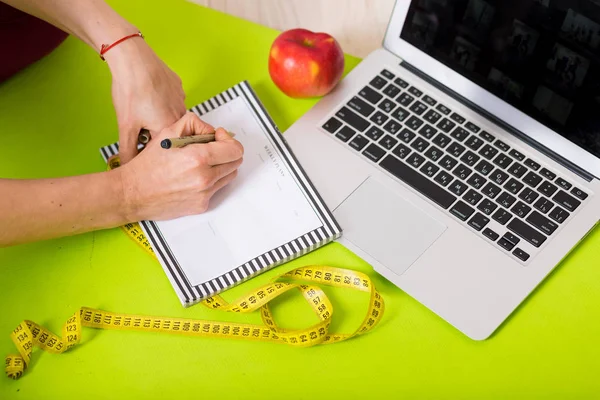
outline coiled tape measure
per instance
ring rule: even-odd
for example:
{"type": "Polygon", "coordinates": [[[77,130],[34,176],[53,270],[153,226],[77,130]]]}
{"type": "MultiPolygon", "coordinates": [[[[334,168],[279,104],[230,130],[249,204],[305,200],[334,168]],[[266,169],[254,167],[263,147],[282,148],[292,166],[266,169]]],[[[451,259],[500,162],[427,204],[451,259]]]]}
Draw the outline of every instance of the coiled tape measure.
{"type": "MultiPolygon", "coordinates": [[[[67,320],[63,327],[62,338],[34,322],[27,320],[22,321],[11,334],[11,338],[20,354],[6,356],[6,375],[12,379],[19,379],[30,363],[34,347],[38,347],[49,353],[60,354],[80,343],[82,326],[103,329],[169,333],[190,336],[232,338],[255,341],[283,343],[297,347],[308,347],[320,344],[328,344],[342,341],[367,332],[374,328],[381,319],[384,312],[384,301],[367,275],[357,271],[317,265],[297,268],[277,277],[271,282],[258,288],[230,303],[218,295],[207,298],[200,303],[207,307],[227,312],[250,313],[259,310],[264,325],[246,324],[177,318],[156,317],[115,313],[85,307],[81,308],[67,320]],[[322,285],[356,290],[370,293],[369,306],[365,317],[354,333],[344,334],[329,333],[329,328],[333,312],[333,307],[327,296],[318,285],[322,285]],[[318,317],[320,321],[309,328],[297,330],[288,330],[277,327],[268,304],[279,296],[293,289],[299,290],[318,317]]],[[[130,238],[155,257],[150,243],[137,223],[132,223],[121,227],[130,238]]],[[[115,157],[109,161],[109,169],[119,167],[119,159],[115,157]]]]}

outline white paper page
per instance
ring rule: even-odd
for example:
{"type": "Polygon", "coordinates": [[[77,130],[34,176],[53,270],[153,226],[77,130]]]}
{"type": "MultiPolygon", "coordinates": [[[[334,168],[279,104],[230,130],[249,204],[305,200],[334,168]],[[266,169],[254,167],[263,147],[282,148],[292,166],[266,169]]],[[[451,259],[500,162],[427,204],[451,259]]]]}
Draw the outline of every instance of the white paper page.
{"type": "Polygon", "coordinates": [[[198,285],[226,273],[260,255],[309,232],[322,225],[316,213],[274,148],[241,96],[201,117],[216,128],[222,126],[236,134],[235,138],[244,145],[244,160],[236,179],[212,198],[209,211],[204,214],[157,222],[158,226],[192,285],[198,285]]]}

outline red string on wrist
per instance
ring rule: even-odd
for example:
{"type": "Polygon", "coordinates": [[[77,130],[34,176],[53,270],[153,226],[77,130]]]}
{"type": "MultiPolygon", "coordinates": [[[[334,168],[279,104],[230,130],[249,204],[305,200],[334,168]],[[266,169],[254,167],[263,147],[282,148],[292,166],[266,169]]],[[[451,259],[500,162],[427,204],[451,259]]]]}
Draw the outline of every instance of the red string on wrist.
{"type": "Polygon", "coordinates": [[[121,43],[126,40],[131,39],[129,38],[139,37],[144,38],[143,34],[141,32],[137,32],[137,33],[130,35],[124,37],[109,45],[103,44],[102,44],[100,52],[100,57],[103,61],[105,60],[104,55],[107,51],[121,43]]]}

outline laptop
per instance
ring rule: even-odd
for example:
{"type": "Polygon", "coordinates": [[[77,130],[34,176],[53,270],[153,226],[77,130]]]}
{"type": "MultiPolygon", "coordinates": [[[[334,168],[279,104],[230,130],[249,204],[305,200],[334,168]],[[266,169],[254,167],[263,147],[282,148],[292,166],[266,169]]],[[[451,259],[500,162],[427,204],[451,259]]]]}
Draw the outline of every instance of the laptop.
{"type": "Polygon", "coordinates": [[[550,0],[400,0],[394,6],[382,48],[372,52],[306,114],[285,132],[287,142],[344,230],[340,242],[369,263],[379,273],[471,339],[487,339],[600,220],[600,0],[561,2],[550,0]]]}

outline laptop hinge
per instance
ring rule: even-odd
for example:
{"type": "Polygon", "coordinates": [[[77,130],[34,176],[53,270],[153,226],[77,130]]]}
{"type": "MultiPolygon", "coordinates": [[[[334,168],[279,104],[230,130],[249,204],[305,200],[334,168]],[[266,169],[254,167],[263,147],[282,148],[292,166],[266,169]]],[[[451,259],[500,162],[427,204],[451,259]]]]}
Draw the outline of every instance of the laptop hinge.
{"type": "Polygon", "coordinates": [[[401,61],[400,65],[427,82],[481,115],[500,127],[518,138],[577,175],[589,182],[593,180],[595,176],[593,175],[539,143],[512,126],[500,119],[496,117],[487,111],[436,80],[425,74],[406,61],[401,61]]]}

